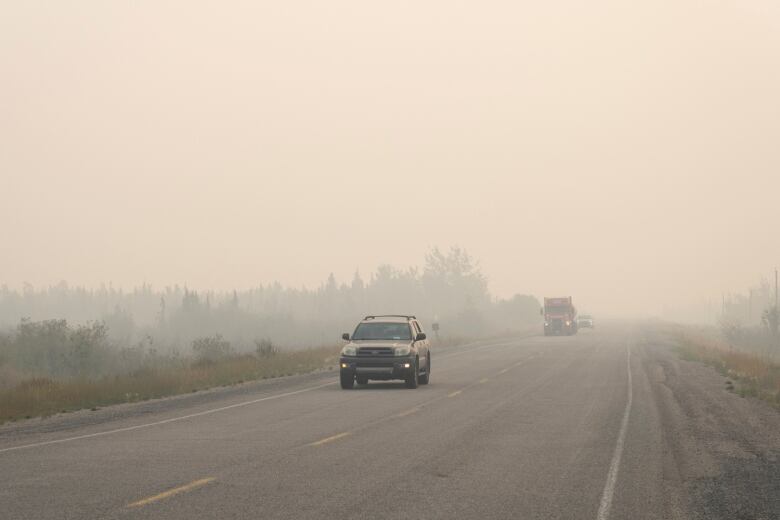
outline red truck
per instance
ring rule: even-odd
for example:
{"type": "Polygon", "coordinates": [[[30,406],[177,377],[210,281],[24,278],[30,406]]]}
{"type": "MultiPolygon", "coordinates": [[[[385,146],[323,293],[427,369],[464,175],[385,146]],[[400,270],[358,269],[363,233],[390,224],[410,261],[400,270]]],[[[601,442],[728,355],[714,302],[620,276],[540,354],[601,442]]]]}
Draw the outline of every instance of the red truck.
{"type": "Polygon", "coordinates": [[[572,296],[567,297],[544,298],[544,308],[541,310],[544,317],[544,333],[546,336],[553,335],[571,335],[576,334],[578,329],[577,322],[577,312],[572,302],[572,296]]]}

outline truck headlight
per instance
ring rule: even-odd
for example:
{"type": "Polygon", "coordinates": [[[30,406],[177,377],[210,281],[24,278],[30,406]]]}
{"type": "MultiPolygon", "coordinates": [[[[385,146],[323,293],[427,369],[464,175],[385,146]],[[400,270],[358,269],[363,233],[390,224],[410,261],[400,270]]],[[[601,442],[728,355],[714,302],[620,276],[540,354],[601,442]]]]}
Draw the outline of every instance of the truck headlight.
{"type": "Polygon", "coordinates": [[[397,356],[406,356],[410,355],[411,351],[411,347],[407,346],[403,347],[396,347],[394,351],[394,355],[397,356]]]}
{"type": "Polygon", "coordinates": [[[346,346],[341,350],[341,355],[346,356],[356,356],[357,354],[357,348],[354,346],[346,346]]]}

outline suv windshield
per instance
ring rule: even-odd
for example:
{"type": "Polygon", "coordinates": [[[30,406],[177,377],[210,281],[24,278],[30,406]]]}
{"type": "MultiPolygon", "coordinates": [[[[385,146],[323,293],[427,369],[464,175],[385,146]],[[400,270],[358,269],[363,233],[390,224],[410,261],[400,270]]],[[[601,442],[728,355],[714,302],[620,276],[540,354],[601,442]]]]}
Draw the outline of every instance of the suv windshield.
{"type": "Polygon", "coordinates": [[[408,341],[412,340],[410,326],[406,323],[360,323],[356,329],[352,339],[355,340],[404,340],[408,341]]]}

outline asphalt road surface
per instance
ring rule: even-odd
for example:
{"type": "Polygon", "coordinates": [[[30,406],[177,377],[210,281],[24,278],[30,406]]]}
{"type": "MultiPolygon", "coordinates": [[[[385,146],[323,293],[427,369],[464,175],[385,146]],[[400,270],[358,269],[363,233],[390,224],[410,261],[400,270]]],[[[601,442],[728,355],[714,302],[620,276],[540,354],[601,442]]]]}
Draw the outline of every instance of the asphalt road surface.
{"type": "Polygon", "coordinates": [[[286,378],[151,402],[131,404],[8,425],[0,427],[0,518],[9,519],[152,518],[156,519],[233,518],[363,518],[678,519],[780,519],[780,411],[764,403],[740,397],[724,389],[724,378],[700,364],[678,360],[669,339],[644,326],[616,326],[568,337],[535,337],[489,341],[433,350],[431,385],[409,390],[401,383],[373,383],[348,392],[340,389],[334,371],[286,378]]]}

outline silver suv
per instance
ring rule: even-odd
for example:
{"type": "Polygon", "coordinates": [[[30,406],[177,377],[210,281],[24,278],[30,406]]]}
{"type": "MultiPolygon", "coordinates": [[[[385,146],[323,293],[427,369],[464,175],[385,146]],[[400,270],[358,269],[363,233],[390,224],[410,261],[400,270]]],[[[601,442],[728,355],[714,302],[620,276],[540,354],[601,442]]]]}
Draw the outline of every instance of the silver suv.
{"type": "Polygon", "coordinates": [[[356,380],[359,385],[365,385],[370,380],[404,380],[408,388],[417,388],[418,384],[428,384],[431,370],[431,357],[428,340],[415,316],[394,315],[367,316],[360,322],[351,336],[346,332],[342,337],[347,343],[342,349],[340,359],[340,381],[342,389],[352,389],[356,380]]]}

